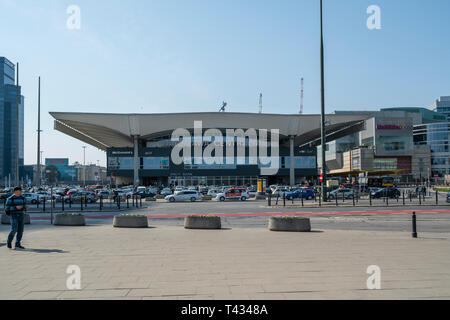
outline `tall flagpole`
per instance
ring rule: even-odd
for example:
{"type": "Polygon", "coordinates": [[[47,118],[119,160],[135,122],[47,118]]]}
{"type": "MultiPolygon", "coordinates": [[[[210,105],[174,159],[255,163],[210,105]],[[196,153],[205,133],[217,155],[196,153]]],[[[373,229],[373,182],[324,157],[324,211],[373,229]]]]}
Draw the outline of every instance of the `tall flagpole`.
{"type": "Polygon", "coordinates": [[[326,202],[327,200],[327,194],[326,185],[327,178],[326,173],[326,129],[325,125],[326,121],[325,116],[325,94],[324,71],[324,52],[323,29],[323,5],[322,0],[320,0],[320,38],[321,36],[320,45],[320,49],[321,81],[321,158],[322,162],[321,166],[322,172],[322,186],[321,186],[323,201],[326,202]]]}
{"type": "Polygon", "coordinates": [[[37,141],[37,188],[41,188],[41,145],[40,136],[41,132],[40,119],[41,96],[41,77],[39,77],[38,82],[38,120],[37,141]]]}

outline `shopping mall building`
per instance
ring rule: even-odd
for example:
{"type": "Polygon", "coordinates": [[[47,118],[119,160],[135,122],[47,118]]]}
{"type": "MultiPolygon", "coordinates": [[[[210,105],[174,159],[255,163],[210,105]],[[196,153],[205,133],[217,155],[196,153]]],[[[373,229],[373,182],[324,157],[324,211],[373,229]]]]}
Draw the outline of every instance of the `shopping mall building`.
{"type": "MultiPolygon", "coordinates": [[[[334,140],[327,143],[326,158],[327,170],[331,176],[340,177],[359,177],[364,174],[395,175],[398,183],[410,183],[425,182],[429,180],[436,181],[447,173],[446,166],[450,164],[449,141],[449,124],[446,115],[426,108],[401,107],[403,108],[388,108],[377,111],[366,112],[368,118],[365,122],[363,130],[334,140]]],[[[338,111],[337,115],[350,115],[362,112],[344,111],[338,111]]],[[[320,146],[318,146],[319,163],[320,165],[320,146]]]]}
{"type": "MultiPolygon", "coordinates": [[[[50,112],[55,120],[55,129],[79,140],[105,151],[107,155],[107,173],[112,184],[169,185],[255,185],[258,178],[265,178],[269,184],[294,184],[316,180],[318,176],[317,161],[317,146],[320,142],[321,130],[321,115],[302,115],[213,112],[198,113],[146,114],[115,114],[50,112]],[[190,153],[183,149],[183,162],[174,161],[173,152],[183,139],[173,135],[178,128],[190,134],[190,153]],[[223,157],[223,161],[210,162],[203,155],[212,142],[221,140],[223,151],[215,148],[211,154],[216,159],[223,157]],[[278,160],[278,169],[275,173],[267,174],[267,164],[263,160],[265,156],[278,160]],[[265,150],[259,147],[255,151],[254,145],[262,146],[267,141],[268,146],[265,150]],[[230,136],[229,131],[234,131],[234,135],[230,136]],[[273,149],[278,143],[279,149],[273,149]]],[[[326,125],[327,141],[331,141],[363,130],[367,114],[352,113],[326,115],[326,125]]]]}

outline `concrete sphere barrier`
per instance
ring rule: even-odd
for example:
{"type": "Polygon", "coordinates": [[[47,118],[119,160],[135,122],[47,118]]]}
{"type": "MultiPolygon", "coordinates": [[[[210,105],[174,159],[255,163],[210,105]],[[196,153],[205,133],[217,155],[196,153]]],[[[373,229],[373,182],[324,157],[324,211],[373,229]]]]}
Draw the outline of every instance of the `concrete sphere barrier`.
{"type": "Polygon", "coordinates": [[[81,214],[57,214],[55,217],[54,223],[52,223],[56,226],[84,226],[86,225],[85,220],[85,216],[81,214]]]}
{"type": "MultiPolygon", "coordinates": [[[[2,214],[1,217],[1,224],[8,225],[12,224],[11,223],[10,216],[5,215],[7,214],[2,214]]],[[[28,225],[31,224],[30,214],[24,213],[24,223],[28,225]]]]}
{"type": "Polygon", "coordinates": [[[311,224],[309,218],[301,217],[271,217],[269,223],[269,231],[277,231],[298,232],[311,232],[311,224]]]}
{"type": "Polygon", "coordinates": [[[186,216],[185,219],[184,227],[187,229],[221,229],[221,218],[217,216],[186,216]]]}
{"type": "Polygon", "coordinates": [[[148,220],[147,216],[143,215],[118,215],[114,217],[113,226],[117,228],[148,228],[148,220]]]}

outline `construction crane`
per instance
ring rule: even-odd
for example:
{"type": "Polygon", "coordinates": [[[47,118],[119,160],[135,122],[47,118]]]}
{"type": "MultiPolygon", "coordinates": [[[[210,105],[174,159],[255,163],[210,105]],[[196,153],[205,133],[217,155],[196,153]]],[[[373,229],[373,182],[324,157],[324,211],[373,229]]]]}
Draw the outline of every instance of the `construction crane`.
{"type": "Polygon", "coordinates": [[[300,114],[303,114],[304,110],[303,99],[304,101],[304,78],[301,78],[301,92],[300,99],[301,97],[300,110],[300,114]]]}
{"type": "Polygon", "coordinates": [[[225,109],[227,105],[227,102],[224,101],[222,104],[222,106],[219,111],[220,112],[225,112],[225,109]]]}
{"type": "Polygon", "coordinates": [[[259,100],[259,113],[261,114],[263,111],[263,95],[264,94],[260,93],[259,100]]]}

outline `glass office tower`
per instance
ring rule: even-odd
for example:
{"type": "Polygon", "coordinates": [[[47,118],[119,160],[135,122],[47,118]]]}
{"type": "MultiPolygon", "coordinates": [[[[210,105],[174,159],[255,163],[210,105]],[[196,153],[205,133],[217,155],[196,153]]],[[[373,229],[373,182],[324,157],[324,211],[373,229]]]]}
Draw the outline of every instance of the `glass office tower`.
{"type": "Polygon", "coordinates": [[[21,87],[18,88],[15,84],[15,65],[4,57],[0,57],[0,180],[0,185],[4,185],[9,177],[12,183],[15,178],[15,158],[16,148],[19,148],[19,170],[20,172],[24,162],[24,98],[21,94],[21,87]],[[18,146],[16,140],[16,127],[18,122],[19,128],[19,141],[18,146]],[[17,122],[17,105],[19,103],[19,118],[17,122]]]}

